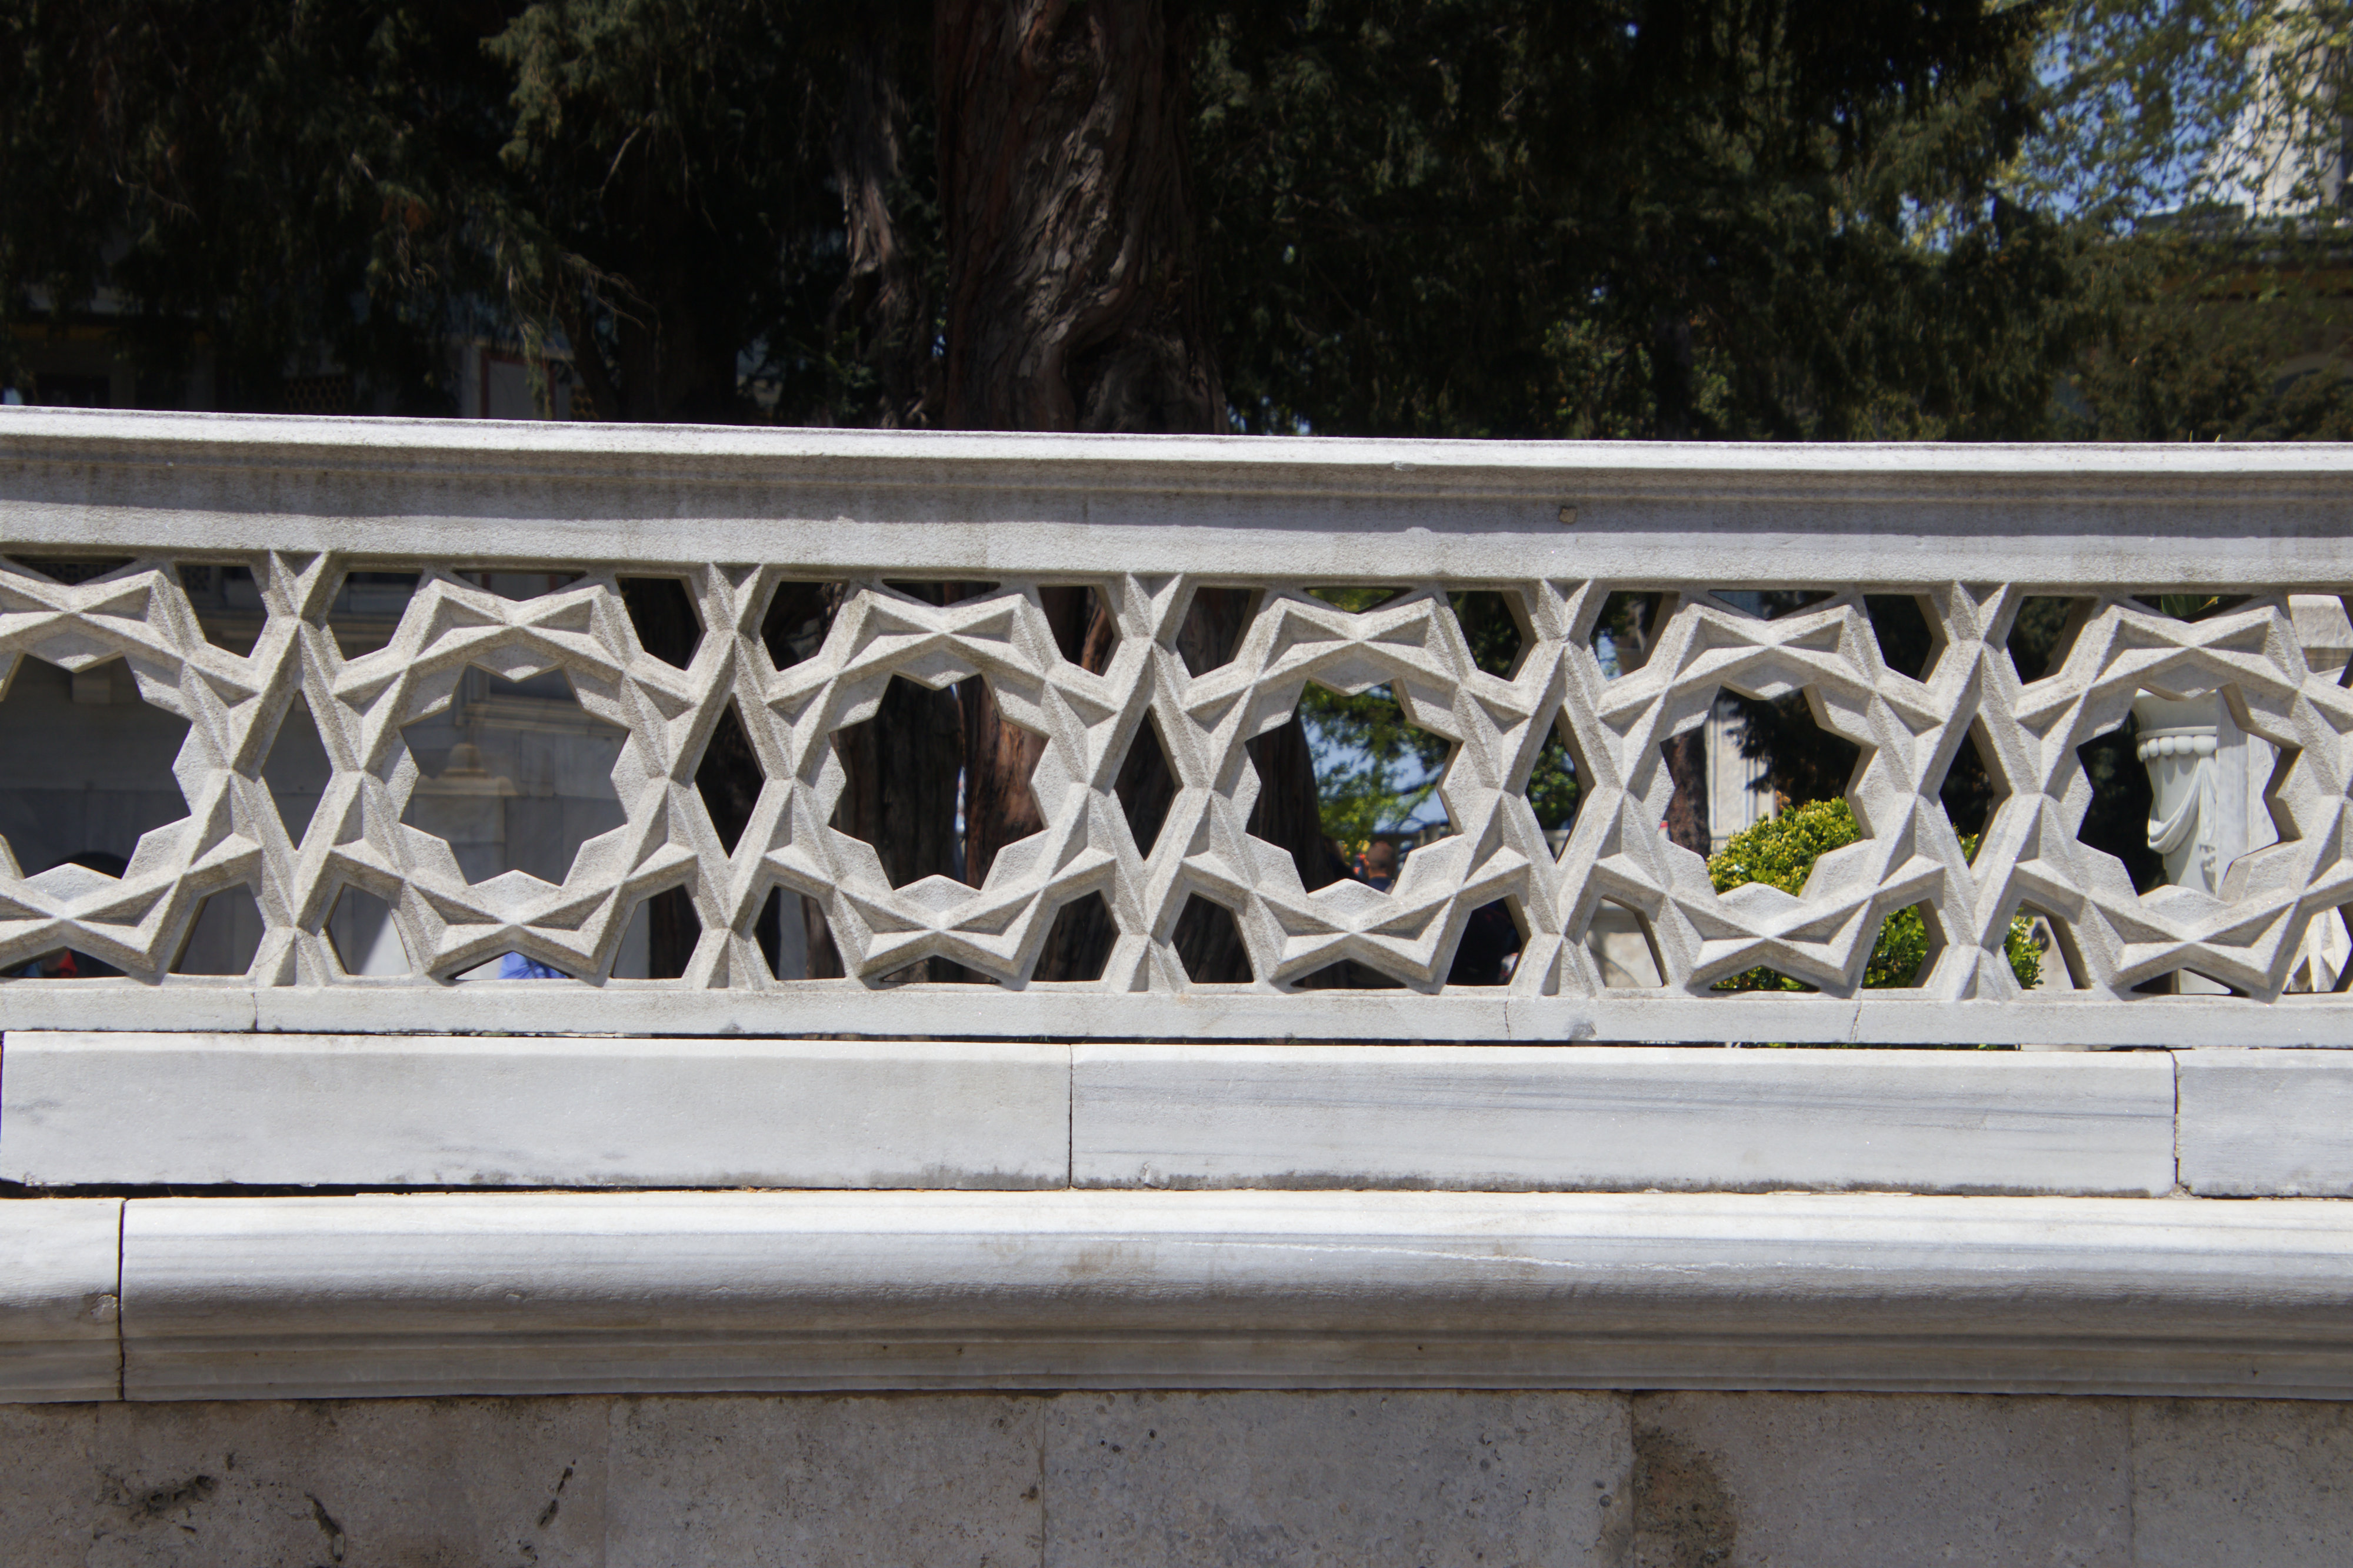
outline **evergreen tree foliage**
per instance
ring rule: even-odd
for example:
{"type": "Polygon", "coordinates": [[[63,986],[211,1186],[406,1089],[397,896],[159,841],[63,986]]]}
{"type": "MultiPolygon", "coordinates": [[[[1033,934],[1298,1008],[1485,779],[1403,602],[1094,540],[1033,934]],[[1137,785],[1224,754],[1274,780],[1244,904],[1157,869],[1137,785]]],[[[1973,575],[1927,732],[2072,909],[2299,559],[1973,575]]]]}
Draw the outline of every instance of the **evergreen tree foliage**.
{"type": "MultiPolygon", "coordinates": [[[[1155,142],[1184,167],[1128,169],[1177,235],[1149,247],[1187,303],[1103,353],[1143,356],[1248,432],[1485,437],[2301,439],[2353,437],[2342,360],[2343,242],[2337,188],[2353,0],[1165,0],[1134,83],[1191,93],[1181,132],[1155,142]]],[[[105,327],[160,401],[204,358],[217,407],[281,408],[286,378],[331,364],[360,374],[378,408],[451,412],[451,339],[490,337],[569,366],[575,412],[607,418],[938,425],[990,382],[947,383],[958,342],[992,335],[997,362],[1018,362],[1022,327],[1001,303],[952,321],[958,258],[940,171],[961,168],[965,209],[990,193],[990,163],[954,164],[940,142],[990,117],[990,93],[946,93],[937,61],[1011,60],[986,29],[1013,24],[1011,5],[828,0],[0,0],[0,384],[18,384],[44,333],[105,327]]],[[[1346,839],[1425,815],[1446,754],[1382,693],[1310,691],[1301,710],[1323,776],[1269,793],[1346,839]]],[[[1799,797],[1838,795],[1845,763],[1795,700],[1746,705],[1750,745],[1799,797]]],[[[1086,145],[1021,153],[1033,121],[997,115],[1009,179],[1092,179],[1086,145]]],[[[2087,747],[2105,791],[2084,831],[2129,854],[2132,766],[2087,747]]],[[[1579,795],[1572,757],[1553,738],[1528,785],[1547,828],[1570,821],[1579,795]]],[[[1517,623],[1493,595],[1455,606],[1475,651],[1508,668],[1517,623]]],[[[1621,651],[1640,647],[1660,606],[1628,602],[1605,631],[1621,651]]],[[[1148,397],[1103,397],[1116,428],[1148,397]]],[[[1947,801],[1991,787],[1958,768],[1947,801]]],[[[1695,741],[1669,758],[1687,794],[1695,741]]]]}

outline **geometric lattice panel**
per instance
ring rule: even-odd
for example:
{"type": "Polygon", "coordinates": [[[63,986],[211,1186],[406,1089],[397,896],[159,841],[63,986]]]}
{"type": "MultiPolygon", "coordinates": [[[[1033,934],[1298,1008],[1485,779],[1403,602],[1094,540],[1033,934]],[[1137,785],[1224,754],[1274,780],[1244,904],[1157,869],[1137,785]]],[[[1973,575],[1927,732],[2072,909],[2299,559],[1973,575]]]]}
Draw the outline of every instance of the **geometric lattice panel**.
{"type": "Polygon", "coordinates": [[[188,723],[174,772],[187,814],[141,837],[121,872],[0,863],[0,972],[68,948],[151,984],[168,973],[201,903],[226,888],[249,888],[267,930],[249,981],[269,986],[441,985],[501,956],[607,984],[632,912],[649,896],[683,889],[702,933],[675,987],[772,989],[828,983],[773,980],[754,928],[777,889],[820,911],[854,987],[933,957],[1020,987],[1063,906],[1100,894],[1118,932],[1097,991],[1196,991],[1173,947],[1178,916],[1196,894],[1234,911],[1259,993],[1276,994],[1342,960],[1437,993],[1472,911],[1509,898],[1528,929],[1510,989],[1530,995],[1593,995],[1606,985],[1584,936],[1605,900],[1647,921],[1670,993],[1705,996],[1722,978],[1764,964],[1833,997],[1852,994],[1882,921],[1897,909],[1926,904],[1946,939],[1914,994],[1996,1000],[2015,992],[2000,944],[2021,901],[2068,922],[2089,994],[2121,998],[2152,977],[2187,967],[2260,1001],[2281,994],[2310,921],[2353,900],[2345,842],[2353,692],[2306,666],[2284,595],[2263,595],[2192,624],[2119,593],[2098,599],[2061,669],[2024,686],[2002,647],[2021,588],[1921,584],[1942,650],[1925,684],[1884,665],[1859,591],[1767,620],[1704,593],[1680,595],[1639,671],[1608,679],[1592,646],[1609,582],[1505,582],[1528,610],[1528,649],[1510,678],[1481,669],[1447,602],[1461,583],[1417,582],[1374,609],[1350,614],[1290,583],[1266,582],[1229,663],[1194,678],[1175,645],[1196,584],[1184,574],[1095,580],[1121,635],[1101,674],[1061,657],[1035,580],[1006,580],[943,605],[873,579],[852,579],[815,655],[779,672],[760,639],[759,614],[785,569],[702,565],[683,574],[706,635],[682,668],[640,647],[611,566],[566,563],[549,591],[512,597],[426,563],[387,645],[346,658],[325,617],[343,565],[327,555],[246,556],[267,616],[248,655],[206,641],[171,562],[143,558],[74,583],[0,563],[0,671],[34,658],[76,673],[124,665],[140,700],[188,723]],[[893,889],[871,846],[832,826],[845,778],[833,737],[871,718],[894,676],[932,688],[982,678],[1008,721],[1045,742],[1031,784],[1044,828],[999,852],[978,887],[935,875],[893,889]],[[565,681],[587,723],[616,738],[610,784],[620,822],[585,839],[559,882],[521,871],[470,879],[445,838],[412,825],[421,772],[404,734],[461,704],[470,670],[506,682],[565,681]],[[2119,723],[2138,693],[2223,693],[2239,725],[2294,757],[2274,796],[2283,841],[2243,856],[2219,893],[2175,886],[2139,895],[2120,864],[2076,838],[2090,795],[2076,748],[2119,723]],[[1385,685],[1409,721],[1453,748],[1439,793],[1455,833],[1411,856],[1390,890],[1345,880],[1308,891],[1290,855],[1246,831],[1260,784],[1246,743],[1287,721],[1309,681],[1352,693],[1385,685]],[[1720,689],[1767,700],[1805,692],[1822,725],[1861,750],[1852,797],[1864,837],[1821,858],[1801,898],[1756,883],[1722,896],[1661,826],[1673,786],[1660,743],[1699,724],[1720,689]],[[731,853],[695,786],[696,765],[732,704],[766,781],[731,853]],[[261,773],[279,728],[305,707],[332,770],[300,837],[290,837],[261,773]],[[411,973],[353,979],[334,957],[327,921],[346,887],[389,905],[411,973]],[[1113,776],[1150,713],[1176,785],[1148,857],[1121,830],[1113,776]],[[1525,796],[1530,768],[1556,726],[1572,737],[1585,796],[1565,850],[1553,852],[1525,796]],[[2000,800],[1972,861],[1936,797],[1958,747],[1975,731],[2000,800]]]}

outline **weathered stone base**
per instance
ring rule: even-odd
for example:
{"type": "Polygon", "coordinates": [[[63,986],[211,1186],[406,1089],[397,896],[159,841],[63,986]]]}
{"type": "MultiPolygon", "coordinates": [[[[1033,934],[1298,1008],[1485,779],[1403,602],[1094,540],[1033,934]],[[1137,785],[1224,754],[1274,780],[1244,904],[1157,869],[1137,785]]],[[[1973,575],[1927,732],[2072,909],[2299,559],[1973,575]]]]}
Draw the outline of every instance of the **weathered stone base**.
{"type": "Polygon", "coordinates": [[[1676,1568],[1961,1562],[1980,1564],[2343,1564],[2353,1551],[2353,1406],[2332,1403],[1879,1394],[1463,1393],[1398,1392],[592,1397],[0,1406],[0,1541],[12,1568],[163,1563],[277,1568],[472,1565],[1038,1564],[1599,1564],[1676,1568]]]}

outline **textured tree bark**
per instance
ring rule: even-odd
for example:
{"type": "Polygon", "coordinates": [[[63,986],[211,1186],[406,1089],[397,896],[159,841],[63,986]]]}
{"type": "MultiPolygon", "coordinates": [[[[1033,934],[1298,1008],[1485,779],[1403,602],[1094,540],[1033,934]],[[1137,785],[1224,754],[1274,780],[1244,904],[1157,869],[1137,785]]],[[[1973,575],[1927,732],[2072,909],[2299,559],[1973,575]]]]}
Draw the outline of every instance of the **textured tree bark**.
{"type": "Polygon", "coordinates": [[[1662,742],[1663,758],[1674,785],[1664,824],[1668,837],[1674,843],[1704,858],[1710,853],[1712,843],[1708,806],[1704,730],[1695,729],[1662,742]]]}
{"type": "MultiPolygon", "coordinates": [[[[962,750],[958,701],[955,690],[932,691],[902,679],[892,679],[873,721],[836,733],[834,741],[848,779],[832,821],[836,829],[874,846],[892,886],[902,887],[928,876],[955,874],[957,760],[962,750]]],[[[892,981],[965,979],[963,968],[934,958],[885,977],[892,981]]],[[[828,931],[826,950],[835,952],[828,931]]]]}
{"type": "Polygon", "coordinates": [[[874,375],[878,405],[872,416],[881,428],[915,427],[935,423],[938,397],[931,308],[919,259],[910,249],[894,216],[893,201],[905,179],[908,107],[900,87],[900,28],[897,6],[880,6],[849,61],[843,104],[832,146],[832,160],[843,203],[849,269],[833,302],[831,328],[874,375]]]}
{"type": "MultiPolygon", "coordinates": [[[[951,427],[1153,433],[1220,431],[1229,427],[1196,257],[1186,130],[1190,106],[1189,40],[1181,7],[1152,0],[1089,5],[1059,0],[942,0],[934,16],[941,132],[941,184],[949,247],[944,415],[951,427]]],[[[966,873],[977,881],[1001,846],[1039,826],[1029,784],[1042,742],[1003,723],[984,684],[966,682],[966,873]]],[[[1253,827],[1299,856],[1312,888],[1326,877],[1311,762],[1297,721],[1252,747],[1264,782],[1253,827]]],[[[1116,934],[1100,905],[1085,901],[1057,921],[1033,974],[1050,980],[1095,973],[1116,934]]],[[[1067,658],[1103,669],[1115,640],[1104,606],[1084,590],[1047,589],[1047,610],[1067,658]]],[[[1159,748],[1140,735],[1115,783],[1133,832],[1164,816],[1175,785],[1159,748]]],[[[1178,948],[1197,979],[1249,977],[1231,929],[1197,913],[1179,925],[1178,948]]],[[[1223,663],[1244,620],[1249,595],[1214,590],[1203,594],[1206,642],[1223,663]]]]}
{"type": "Polygon", "coordinates": [[[1186,136],[1190,94],[1188,30],[1163,0],[942,0],[935,12],[934,44],[941,125],[941,184],[949,248],[945,400],[946,422],[958,428],[1164,432],[1222,430],[1227,422],[1197,264],[1186,136]]]}

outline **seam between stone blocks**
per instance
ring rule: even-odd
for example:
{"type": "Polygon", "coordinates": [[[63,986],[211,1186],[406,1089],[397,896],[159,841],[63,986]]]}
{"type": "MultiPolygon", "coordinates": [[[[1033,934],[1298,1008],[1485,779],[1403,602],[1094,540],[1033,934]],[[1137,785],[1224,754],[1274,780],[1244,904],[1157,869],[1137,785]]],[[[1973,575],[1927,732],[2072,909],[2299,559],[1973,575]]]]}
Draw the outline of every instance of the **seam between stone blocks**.
{"type": "Polygon", "coordinates": [[[117,1402],[127,1401],[127,1342],[124,1327],[124,1261],[129,1199],[118,1202],[116,1280],[114,1322],[117,1356],[117,1402]]]}
{"type": "Polygon", "coordinates": [[[2168,1051],[2171,1072],[2171,1084],[2173,1098],[2172,1113],[2172,1149],[2174,1171],[2173,1189],[2177,1192],[2183,1191],[2181,1165],[2181,1122],[2180,1081],[2181,1051],[2168,1051]]]}

